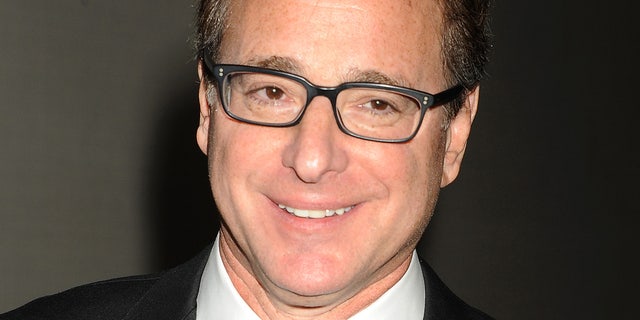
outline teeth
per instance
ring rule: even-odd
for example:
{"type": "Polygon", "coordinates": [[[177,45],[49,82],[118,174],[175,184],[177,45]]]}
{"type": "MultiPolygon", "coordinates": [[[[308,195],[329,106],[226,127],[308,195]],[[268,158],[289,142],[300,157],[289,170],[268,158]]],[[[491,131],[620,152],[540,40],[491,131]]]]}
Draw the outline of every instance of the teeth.
{"type": "Polygon", "coordinates": [[[334,215],[342,215],[345,213],[350,211],[354,206],[344,208],[334,209],[336,210],[331,209],[321,210],[314,210],[298,209],[279,204],[280,208],[298,217],[319,219],[320,218],[330,217],[334,215]]]}

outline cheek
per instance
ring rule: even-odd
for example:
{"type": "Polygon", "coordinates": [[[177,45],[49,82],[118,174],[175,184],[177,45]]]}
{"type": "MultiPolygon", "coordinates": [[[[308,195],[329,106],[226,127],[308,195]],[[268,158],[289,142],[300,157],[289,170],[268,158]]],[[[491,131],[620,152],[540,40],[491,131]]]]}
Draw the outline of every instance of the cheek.
{"type": "Polygon", "coordinates": [[[411,142],[411,146],[392,151],[381,152],[378,159],[384,159],[379,163],[387,163],[387,165],[382,165],[377,169],[381,175],[381,180],[388,181],[396,187],[394,188],[406,189],[409,193],[402,195],[406,197],[419,197],[424,195],[435,186],[439,189],[439,183],[442,172],[443,156],[443,145],[441,137],[436,139],[417,139],[411,142]]]}
{"type": "Polygon", "coordinates": [[[230,118],[221,109],[217,109],[213,113],[211,118],[209,143],[210,161],[210,165],[214,165],[219,174],[220,171],[227,172],[230,170],[244,170],[245,164],[255,158],[253,155],[258,152],[254,137],[257,136],[249,131],[254,127],[240,123],[230,118]]]}
{"type": "Polygon", "coordinates": [[[410,148],[406,148],[402,154],[404,160],[397,163],[402,163],[402,167],[397,170],[400,174],[393,180],[395,187],[403,193],[397,194],[396,201],[408,208],[407,212],[411,212],[415,216],[406,218],[414,221],[417,225],[425,226],[432,213],[439,194],[442,171],[444,143],[443,136],[439,130],[429,130],[428,139],[417,139],[412,142],[410,148]]]}
{"type": "Polygon", "coordinates": [[[264,172],[273,171],[274,166],[278,165],[276,146],[277,137],[265,138],[270,135],[268,128],[249,125],[241,123],[227,117],[224,111],[220,110],[215,112],[212,118],[209,143],[209,167],[212,190],[219,205],[232,199],[236,202],[235,206],[241,205],[251,193],[248,192],[253,182],[264,172]],[[258,143],[255,137],[263,137],[258,143]]]}
{"type": "Polygon", "coordinates": [[[248,150],[253,150],[245,145],[247,141],[243,141],[242,137],[247,136],[240,133],[244,129],[236,122],[226,117],[222,110],[218,110],[213,113],[210,126],[209,149],[209,171],[212,191],[218,205],[223,212],[232,209],[228,203],[233,191],[229,186],[234,186],[234,190],[241,186],[237,182],[239,176],[251,165],[245,161],[254,158],[247,155],[248,150]]]}
{"type": "Polygon", "coordinates": [[[420,153],[420,156],[414,157],[414,165],[415,171],[411,180],[408,184],[413,190],[406,190],[411,196],[407,200],[412,207],[412,211],[416,212],[416,217],[412,218],[415,226],[410,230],[408,243],[414,245],[419,241],[433,214],[440,190],[440,184],[442,173],[444,142],[441,136],[439,139],[432,139],[427,143],[422,144],[423,148],[430,151],[420,153]]]}

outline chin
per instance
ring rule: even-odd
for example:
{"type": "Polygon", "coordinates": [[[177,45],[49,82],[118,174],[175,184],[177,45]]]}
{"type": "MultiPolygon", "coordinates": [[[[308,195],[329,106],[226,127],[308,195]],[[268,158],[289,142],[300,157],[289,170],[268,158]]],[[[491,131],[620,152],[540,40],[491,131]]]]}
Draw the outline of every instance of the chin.
{"type": "Polygon", "coordinates": [[[316,256],[307,258],[295,257],[291,259],[281,261],[285,266],[276,270],[277,274],[274,280],[275,285],[281,289],[292,294],[294,296],[302,298],[312,298],[317,299],[318,297],[335,295],[339,292],[344,291],[347,286],[353,284],[355,273],[353,268],[347,269],[352,271],[350,274],[345,272],[345,265],[352,265],[336,260],[335,257],[326,258],[319,258],[316,256]]]}

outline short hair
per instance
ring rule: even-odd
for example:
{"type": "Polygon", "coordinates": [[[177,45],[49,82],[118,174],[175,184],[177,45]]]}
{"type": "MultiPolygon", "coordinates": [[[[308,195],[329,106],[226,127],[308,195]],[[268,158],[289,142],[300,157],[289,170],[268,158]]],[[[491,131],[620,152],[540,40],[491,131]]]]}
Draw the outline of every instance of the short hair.
{"type": "MultiPolygon", "coordinates": [[[[480,80],[484,77],[490,46],[490,31],[488,21],[490,0],[436,0],[440,6],[443,14],[443,22],[441,40],[441,49],[445,73],[444,77],[449,86],[460,84],[465,88],[465,93],[445,107],[448,119],[456,115],[463,103],[465,96],[478,85],[480,80]]],[[[227,17],[229,12],[230,0],[200,0],[196,20],[197,31],[195,47],[199,60],[204,49],[211,49],[213,61],[219,62],[220,49],[225,30],[228,25],[227,17]]],[[[205,76],[205,80],[210,84],[212,80],[205,76]]]]}

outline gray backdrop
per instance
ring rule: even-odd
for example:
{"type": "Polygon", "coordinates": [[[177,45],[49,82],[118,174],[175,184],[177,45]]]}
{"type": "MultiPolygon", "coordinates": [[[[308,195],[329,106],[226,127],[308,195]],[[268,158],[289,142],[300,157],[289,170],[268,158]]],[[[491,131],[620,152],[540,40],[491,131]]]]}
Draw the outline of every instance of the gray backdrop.
{"type": "MultiPolygon", "coordinates": [[[[22,1],[0,0],[0,313],[37,297],[91,281],[164,269],[185,260],[211,241],[218,225],[208,188],[205,159],[193,141],[197,123],[196,74],[190,40],[194,10],[191,1],[96,0],[22,1]]],[[[466,300],[501,319],[632,319],[631,306],[637,299],[637,237],[632,233],[639,225],[637,200],[639,171],[637,130],[639,31],[633,1],[537,1],[496,1],[492,19],[496,45],[489,69],[491,75],[482,85],[481,104],[459,180],[443,191],[437,213],[419,249],[454,291],[466,300]]]]}

